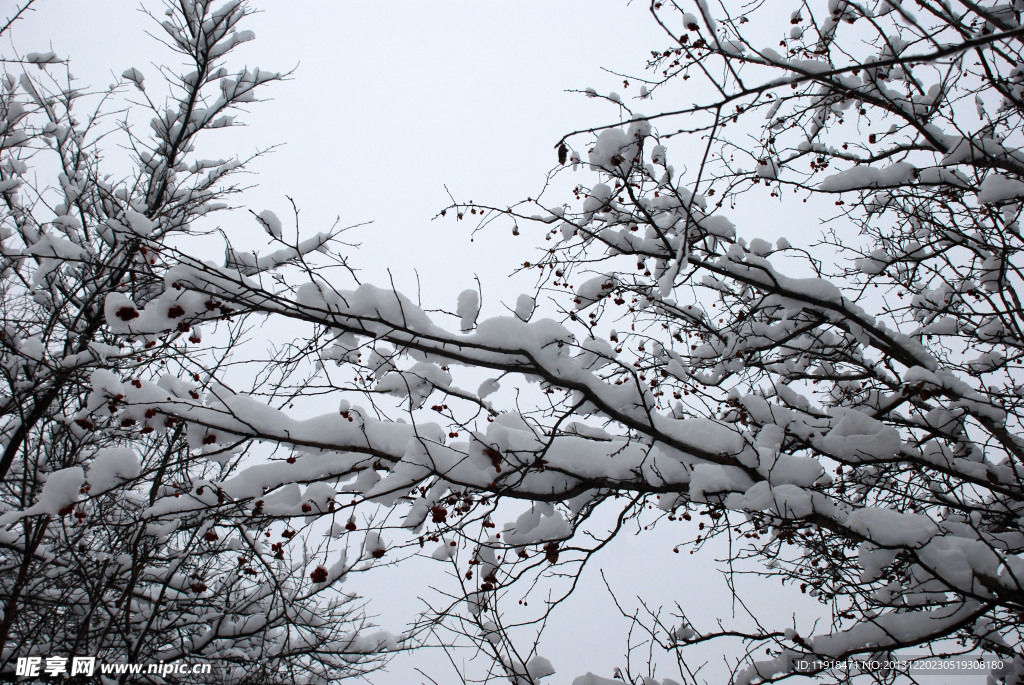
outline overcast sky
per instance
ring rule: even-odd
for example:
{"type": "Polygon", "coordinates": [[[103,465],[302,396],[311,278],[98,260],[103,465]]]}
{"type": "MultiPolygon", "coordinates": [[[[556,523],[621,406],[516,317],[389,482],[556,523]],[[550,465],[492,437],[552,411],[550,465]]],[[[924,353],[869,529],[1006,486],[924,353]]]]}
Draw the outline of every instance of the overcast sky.
{"type": "MultiPolygon", "coordinates": [[[[248,23],[258,38],[239,49],[232,64],[295,72],[290,80],[267,91],[271,101],[252,106],[238,154],[277,144],[284,144],[254,167],[259,190],[250,200],[285,217],[291,210],[285,195],[296,199],[305,231],[325,230],[339,216],[343,225],[374,221],[352,237],[365,245],[355,264],[379,275],[389,266],[403,289],[414,289],[411,264],[421,273],[425,293],[452,300],[479,274],[498,284],[514,265],[530,258],[536,236],[514,240],[504,223],[470,243],[470,223],[430,219],[449,202],[445,185],[457,199],[507,205],[539,191],[546,171],[556,164],[555,144],[565,131],[616,120],[618,113],[611,104],[564,91],[592,86],[635,97],[637,86],[622,91],[621,80],[600,68],[639,72],[651,50],[665,42],[649,18],[646,3],[621,1],[417,2],[320,2],[300,1],[254,3],[261,12],[248,23]]],[[[23,53],[51,48],[69,59],[81,85],[104,87],[130,66],[140,69],[151,86],[160,79],[155,66],[174,58],[145,33],[159,30],[133,0],[106,0],[100,4],[74,0],[38,0],[37,9],[14,33],[14,47],[23,53]]],[[[485,306],[497,306],[496,293],[485,292],[485,306]]],[[[148,0],[143,4],[159,15],[163,5],[148,0]]],[[[530,287],[525,281],[514,294],[530,287]]]]}
{"type": "MultiPolygon", "coordinates": [[[[556,159],[554,145],[565,132],[618,120],[615,106],[565,91],[589,87],[635,97],[638,87],[622,90],[622,79],[600,69],[639,73],[648,54],[664,42],[642,2],[577,0],[539,1],[352,2],[293,0],[253,3],[261,12],[248,22],[257,39],[239,49],[230,64],[294,72],[290,80],[265,92],[270,101],[251,106],[243,135],[230,138],[238,155],[281,144],[253,167],[256,189],[245,198],[253,210],[271,209],[287,221],[292,196],[300,209],[305,233],[327,230],[338,216],[342,225],[373,221],[348,238],[364,245],[353,261],[370,281],[381,282],[389,269],[400,288],[415,295],[417,270],[425,306],[453,309],[458,292],[483,280],[485,313],[501,314],[500,301],[513,304],[518,294],[531,289],[531,280],[506,281],[515,265],[532,258],[540,236],[512,237],[509,225],[498,223],[470,243],[471,223],[430,219],[450,201],[444,186],[458,199],[506,205],[536,194],[556,159]]],[[[175,66],[174,56],[146,33],[161,33],[135,0],[38,0],[34,12],[21,22],[3,49],[25,53],[49,50],[69,59],[78,86],[102,89],[132,66],[146,76],[147,92],[159,92],[158,65],[175,66]]],[[[623,653],[622,631],[596,619],[615,611],[597,582],[580,596],[551,630],[550,656],[564,682],[590,669],[610,678],[623,653]]],[[[356,583],[381,608],[383,628],[402,630],[399,618],[419,592],[403,568],[356,583]]],[[[389,673],[372,677],[376,684],[428,682],[413,669],[418,666],[441,682],[453,678],[444,655],[435,651],[397,660],[389,673]]],[[[629,579],[639,563],[648,568],[668,561],[669,548],[656,553],[633,547],[629,539],[606,565],[612,578],[629,579]]],[[[246,212],[218,217],[220,221],[258,230],[246,212]]],[[[146,0],[143,5],[160,16],[164,5],[146,0]]]]}
{"type": "MultiPolygon", "coordinates": [[[[509,225],[498,222],[470,243],[471,223],[430,219],[449,202],[445,185],[457,200],[507,205],[536,194],[557,157],[553,145],[568,131],[616,121],[620,113],[609,103],[564,91],[589,87],[633,97],[637,87],[622,89],[622,79],[600,69],[639,74],[651,50],[664,47],[665,39],[649,17],[646,2],[619,0],[376,2],[290,0],[254,3],[262,11],[249,22],[258,39],[240,48],[231,64],[294,72],[290,80],[266,92],[272,100],[252,106],[243,135],[229,139],[240,156],[278,143],[282,146],[253,166],[255,189],[244,199],[253,210],[271,209],[284,219],[291,211],[286,196],[295,198],[306,234],[328,229],[339,216],[342,225],[374,222],[348,238],[364,244],[353,260],[370,281],[382,282],[390,269],[399,288],[415,296],[414,268],[420,274],[424,306],[454,309],[456,294],[483,279],[485,313],[501,314],[500,301],[511,304],[533,284],[528,280],[505,280],[515,265],[532,258],[541,236],[527,234],[513,239],[509,225]]],[[[129,67],[138,68],[152,85],[159,81],[158,65],[174,66],[173,56],[145,32],[160,31],[134,0],[38,0],[36,11],[19,25],[4,49],[24,53],[51,49],[69,61],[80,86],[104,87],[129,67]]],[[[732,611],[708,598],[726,596],[711,559],[673,555],[669,541],[655,550],[650,539],[624,536],[614,555],[600,560],[628,607],[640,591],[668,604],[678,600],[697,611],[694,617],[710,621],[714,611],[732,611]],[[640,577],[645,587],[630,587],[640,577]]],[[[597,619],[616,612],[599,582],[590,583],[551,629],[551,648],[543,652],[560,672],[551,681],[561,683],[590,669],[610,678],[612,666],[623,663],[623,631],[597,619]]],[[[383,627],[397,631],[403,627],[393,623],[419,590],[399,569],[360,582],[358,587],[384,606],[383,627]]],[[[433,652],[399,660],[389,674],[372,677],[379,684],[428,682],[412,669],[417,666],[446,683],[444,654],[433,652]]],[[[259,231],[246,212],[220,216],[223,221],[259,231]]],[[[159,15],[164,6],[148,0],[143,4],[159,15]]],[[[670,104],[656,101],[647,106],[653,112],[670,104]]]]}
{"type": "MultiPolygon", "coordinates": [[[[444,186],[458,199],[504,206],[536,194],[557,158],[553,146],[568,131],[614,122],[620,114],[612,104],[564,91],[589,87],[635,97],[636,85],[623,90],[622,79],[600,68],[640,75],[647,56],[667,43],[641,0],[528,0],[360,1],[266,0],[252,3],[262,12],[248,22],[258,38],[240,48],[229,64],[295,72],[265,93],[272,100],[254,105],[243,119],[248,128],[228,134],[232,152],[242,155],[281,144],[252,168],[254,189],[243,200],[253,210],[271,209],[288,222],[290,195],[301,211],[305,234],[329,229],[337,216],[343,226],[373,221],[347,238],[364,244],[352,261],[371,282],[385,282],[389,269],[397,286],[415,297],[419,272],[424,306],[454,309],[457,293],[483,280],[485,314],[503,314],[500,305],[531,289],[531,281],[505,279],[542,241],[537,233],[512,238],[509,225],[499,222],[470,242],[472,223],[430,219],[450,201],[444,186]]],[[[550,629],[544,653],[559,671],[549,682],[566,683],[589,669],[609,678],[625,651],[622,625],[602,621],[616,612],[596,576],[603,567],[627,608],[636,606],[634,595],[641,592],[655,605],[679,601],[706,627],[717,613],[727,618],[734,611],[709,555],[672,554],[670,541],[628,533],[588,571],[588,581],[550,629]]],[[[105,87],[131,66],[141,70],[151,88],[159,82],[158,64],[176,69],[173,55],[146,33],[161,31],[134,0],[38,0],[34,12],[19,24],[2,49],[22,53],[51,50],[68,59],[79,86],[105,87]]],[[[427,594],[426,580],[401,568],[368,575],[353,583],[380,607],[382,626],[396,632],[419,594],[427,594]]],[[[433,651],[400,658],[389,672],[370,678],[379,685],[429,682],[413,669],[419,667],[442,683],[455,682],[442,652],[433,651]]],[[[792,217],[779,215],[759,221],[770,239],[796,231],[792,217]]],[[[218,216],[232,231],[261,231],[246,212],[218,216]]],[[[652,113],[679,103],[656,100],[638,109],[652,113]]],[[[142,4],[159,16],[164,5],[147,0],[142,4]]],[[[770,606],[777,595],[764,593],[754,599],[770,606]]],[[[673,159],[686,161],[686,149],[672,148],[673,159]]],[[[14,2],[0,0],[5,16],[14,2]]],[[[793,606],[787,603],[779,615],[788,616],[793,606]]],[[[581,183],[594,178],[581,172],[581,183]]]]}

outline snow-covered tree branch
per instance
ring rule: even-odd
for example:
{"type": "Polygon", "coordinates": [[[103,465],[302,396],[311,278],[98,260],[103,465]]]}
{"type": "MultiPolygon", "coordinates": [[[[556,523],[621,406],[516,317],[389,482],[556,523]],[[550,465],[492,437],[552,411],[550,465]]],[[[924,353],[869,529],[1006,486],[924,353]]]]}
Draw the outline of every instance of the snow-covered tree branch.
{"type": "MultiPolygon", "coordinates": [[[[230,51],[252,34],[237,28],[250,11],[245,3],[170,2],[160,23],[169,45],[185,59],[182,73],[167,69],[166,95],[133,67],[106,93],[81,91],[54,55],[5,62],[0,95],[0,187],[3,199],[0,318],[1,473],[0,552],[0,669],[12,674],[16,657],[80,654],[121,662],[215,658],[223,682],[251,682],[259,676],[292,681],[361,673],[373,668],[382,645],[362,632],[363,621],[357,598],[331,590],[349,569],[343,557],[311,577],[304,558],[321,546],[295,550],[262,539],[274,528],[293,532],[295,517],[274,507],[244,511],[215,484],[234,470],[244,449],[214,459],[191,450],[186,426],[173,416],[160,416],[129,406],[127,394],[106,392],[116,385],[134,390],[158,383],[162,394],[197,398],[202,377],[221,368],[246,331],[242,316],[219,329],[216,343],[203,346],[200,326],[178,326],[173,336],[125,338],[108,325],[105,303],[115,296],[146,304],[161,294],[171,246],[189,245],[196,221],[221,207],[236,190],[232,177],[249,159],[203,160],[195,155],[204,138],[230,125],[235,112],[281,75],[257,69],[229,70],[230,51]],[[132,154],[127,174],[105,161],[103,146],[117,134],[132,154]],[[153,128],[139,136],[134,119],[149,110],[153,128]],[[124,115],[113,104],[135,99],[124,115]]],[[[124,309],[109,316],[117,322],[134,316],[124,309]]],[[[333,505],[325,495],[316,504],[326,510],[333,505]]]]}
{"type": "MultiPolygon", "coordinates": [[[[263,255],[218,244],[219,262],[175,239],[220,206],[239,161],[192,159],[193,142],[278,75],[252,68],[230,75],[219,61],[250,34],[236,28],[246,6],[175,5],[165,27],[169,46],[196,63],[177,85],[174,108],[153,107],[153,139],[133,138],[140,172],[124,184],[102,180],[95,151],[70,121],[76,94],[11,76],[5,80],[4,199],[4,508],[4,637],[50,635],[32,583],[45,582],[51,603],[88,616],[90,640],[103,649],[166,645],[168,631],[189,635],[179,653],[271,653],[292,668],[360,670],[365,657],[428,642],[445,632],[477,644],[494,662],[488,675],[534,684],[559,666],[536,633],[597,559],[632,525],[644,540],[699,554],[728,549],[723,569],[743,611],[733,624],[699,625],[680,608],[632,618],[650,645],[645,663],[627,659],[622,679],[703,682],[695,663],[719,643],[735,683],[771,682],[802,673],[842,682],[883,676],[800,664],[878,655],[993,654],[1008,664],[995,678],[1019,683],[1024,605],[1024,473],[1020,209],[1024,197],[1022,24],[1020,2],[846,1],[745,4],[654,1],[650,13],[666,33],[641,76],[623,77],[637,98],[601,92],[621,119],[564,136],[542,195],[511,206],[457,202],[440,213],[536,240],[520,271],[537,279],[508,316],[489,316],[475,290],[462,294],[450,315],[427,310],[393,288],[361,283],[332,230],[288,239],[277,215],[254,211],[253,229],[276,244],[263,255]],[[424,599],[430,607],[401,638],[361,632],[353,598],[333,590],[347,574],[413,558],[450,564],[459,590],[424,599]],[[815,602],[817,614],[763,612],[740,591],[743,576],[815,602]],[[294,339],[250,363],[247,326],[293,330],[294,339]],[[61,165],[54,188],[33,188],[24,178],[37,157],[56,153],[61,165]],[[547,583],[553,594],[533,614],[515,598],[547,583]],[[678,674],[653,673],[659,658],[675,664],[678,674]]],[[[146,98],[141,71],[124,74],[146,98]]],[[[577,685],[617,682],[588,674],[577,685]]]]}

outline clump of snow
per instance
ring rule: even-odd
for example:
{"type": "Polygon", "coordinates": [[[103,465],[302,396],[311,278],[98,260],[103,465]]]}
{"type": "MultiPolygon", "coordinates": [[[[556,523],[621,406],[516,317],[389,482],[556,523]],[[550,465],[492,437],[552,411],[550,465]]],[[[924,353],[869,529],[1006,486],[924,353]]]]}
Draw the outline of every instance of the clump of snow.
{"type": "Polygon", "coordinates": [[[158,226],[158,222],[152,220],[140,213],[130,209],[124,213],[124,219],[127,223],[127,227],[133,232],[139,235],[148,237],[158,226]]]}
{"type": "Polygon", "coordinates": [[[598,676],[590,672],[586,674],[578,677],[572,681],[572,685],[624,685],[622,680],[611,679],[598,676]]]}
{"type": "Polygon", "coordinates": [[[374,558],[380,558],[386,551],[386,545],[381,536],[377,531],[368,531],[364,539],[363,548],[364,554],[374,558]]]}
{"type": "Polygon", "coordinates": [[[711,502],[726,494],[736,492],[745,492],[751,487],[752,481],[742,470],[736,467],[713,464],[698,464],[694,468],[690,484],[690,492],[691,500],[695,502],[711,502]]]}
{"type": "Polygon", "coordinates": [[[820,183],[819,188],[827,192],[838,192],[880,187],[897,187],[911,183],[916,172],[916,167],[906,162],[898,162],[885,167],[879,167],[868,165],[859,165],[829,176],[820,183]]]}
{"type": "Polygon", "coordinates": [[[780,167],[778,160],[773,157],[767,157],[760,160],[756,166],[755,173],[757,177],[773,180],[778,178],[780,167]]]}
{"type": "Polygon", "coordinates": [[[667,161],[667,151],[664,145],[654,145],[651,152],[651,160],[653,164],[665,165],[667,161]]]}
{"type": "Polygon", "coordinates": [[[6,526],[25,517],[43,514],[57,515],[63,508],[70,504],[74,504],[79,498],[80,492],[86,481],[84,472],[81,467],[75,466],[56,471],[48,475],[36,503],[32,506],[22,511],[10,511],[0,517],[0,526],[6,526]]]}
{"type": "Polygon", "coordinates": [[[518,296],[514,312],[516,317],[522,321],[528,322],[532,316],[536,306],[535,298],[527,294],[523,294],[518,296]]]}
{"type": "Polygon", "coordinates": [[[93,494],[105,491],[116,485],[121,481],[137,478],[140,474],[140,464],[138,454],[131,448],[105,448],[97,451],[92,463],[87,472],[87,480],[93,494]]]}
{"type": "Polygon", "coordinates": [[[452,384],[452,375],[435,363],[419,362],[403,372],[394,371],[386,374],[376,385],[377,390],[401,396],[408,396],[412,401],[415,408],[423,404],[435,388],[446,388],[452,384]]]}
{"type": "Polygon", "coordinates": [[[576,309],[583,309],[608,296],[612,293],[615,287],[615,281],[614,276],[608,275],[603,275],[589,279],[577,287],[575,301],[576,309]]]}
{"type": "Polygon", "coordinates": [[[542,656],[537,655],[528,661],[526,665],[527,672],[533,680],[537,680],[552,675],[556,672],[550,660],[542,656]]]}
{"type": "Polygon", "coordinates": [[[266,232],[274,238],[281,239],[283,232],[282,222],[275,213],[270,210],[264,210],[255,216],[266,232]]]}
{"type": "Polygon", "coordinates": [[[124,71],[121,76],[125,79],[132,82],[140,91],[144,91],[145,89],[143,84],[144,76],[137,68],[132,67],[124,71]]]}
{"type": "Polygon", "coordinates": [[[844,524],[876,545],[885,546],[921,547],[941,532],[938,527],[929,517],[919,514],[904,513],[879,507],[866,507],[850,512],[844,524]]]}
{"type": "Polygon", "coordinates": [[[454,557],[457,547],[450,541],[443,540],[433,552],[432,551],[431,557],[436,560],[445,561],[454,557]]]}
{"type": "Polygon", "coordinates": [[[508,545],[519,546],[567,538],[571,535],[572,531],[571,527],[562,514],[554,509],[550,503],[539,503],[533,505],[529,510],[520,515],[514,524],[506,524],[503,533],[503,538],[508,545]]]}
{"type": "Polygon", "coordinates": [[[785,484],[773,486],[766,482],[762,481],[755,484],[742,494],[736,493],[730,494],[725,500],[726,506],[735,509],[750,511],[766,511],[774,514],[781,518],[793,520],[805,518],[814,512],[813,499],[811,493],[795,485],[785,484]]]}
{"type": "Polygon", "coordinates": [[[51,51],[45,52],[32,52],[25,55],[24,60],[27,63],[37,65],[41,70],[45,65],[58,63],[61,61],[57,55],[51,51]]]}
{"type": "Polygon", "coordinates": [[[771,253],[773,249],[771,244],[766,240],[759,238],[753,238],[748,245],[748,249],[753,253],[759,256],[764,257],[771,253]]]}
{"type": "Polygon", "coordinates": [[[855,267],[863,273],[870,275],[876,275],[885,271],[891,259],[887,252],[883,249],[876,249],[871,252],[868,257],[855,259],[855,267]]]}
{"type": "Polygon", "coordinates": [[[461,318],[461,330],[466,333],[474,328],[480,309],[480,301],[477,291],[470,289],[462,291],[458,297],[456,313],[461,318]]]}
{"type": "Polygon", "coordinates": [[[832,410],[839,418],[830,431],[820,439],[815,440],[815,447],[840,459],[848,461],[867,461],[888,459],[894,456],[900,449],[902,442],[897,430],[857,410],[836,408],[832,410]]]}
{"type": "Polygon", "coordinates": [[[493,378],[490,378],[481,383],[477,391],[478,398],[482,399],[496,392],[500,387],[498,380],[493,378]]]}
{"type": "Polygon", "coordinates": [[[619,128],[610,128],[601,132],[589,154],[590,169],[597,171],[626,171],[636,159],[639,148],[636,137],[632,137],[625,131],[619,128]]]}
{"type": "Polygon", "coordinates": [[[1024,197],[1024,182],[995,173],[991,173],[982,181],[978,195],[978,201],[983,204],[1003,202],[1024,197]]]}

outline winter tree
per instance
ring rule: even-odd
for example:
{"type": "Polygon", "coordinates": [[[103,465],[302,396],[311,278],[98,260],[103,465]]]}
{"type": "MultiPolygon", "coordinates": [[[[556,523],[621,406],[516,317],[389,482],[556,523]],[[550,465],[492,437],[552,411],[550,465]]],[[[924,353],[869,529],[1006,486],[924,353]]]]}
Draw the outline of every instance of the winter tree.
{"type": "MultiPolygon", "coordinates": [[[[333,507],[326,484],[308,490],[305,508],[238,501],[217,484],[236,470],[246,450],[215,449],[212,434],[200,434],[173,415],[134,402],[138,392],[158,393],[153,398],[199,398],[210,375],[224,369],[247,327],[246,314],[206,298],[203,305],[232,318],[204,345],[202,327],[173,304],[147,333],[138,310],[160,299],[175,250],[199,243],[195,221],[223,208],[237,189],[233,178],[251,159],[203,159],[198,153],[204,139],[233,124],[237,112],[282,75],[254,68],[230,68],[231,51],[253,35],[240,27],[249,11],[245,3],[169,2],[156,25],[168,50],[183,66],[164,71],[165,85],[148,83],[139,68],[125,70],[121,82],[98,94],[79,88],[55,53],[33,53],[5,60],[0,89],[0,187],[3,198],[0,257],[0,392],[2,436],[0,514],[0,669],[11,674],[18,657],[92,656],[111,663],[187,660],[215,664],[216,671],[196,682],[286,683],[359,674],[373,669],[380,641],[365,631],[356,599],[330,588],[346,568],[343,560],[328,568],[307,564],[318,544],[284,547],[304,513],[319,514],[333,507]],[[105,136],[116,136],[133,153],[127,173],[104,159],[105,136]]],[[[34,4],[27,1],[6,21],[5,32],[34,4]]],[[[275,219],[265,214],[259,219],[272,233],[275,219]]],[[[248,379],[254,394],[267,379],[248,379]]]]}
{"type": "MultiPolygon", "coordinates": [[[[175,107],[152,106],[154,139],[133,138],[140,171],[126,181],[110,181],[69,111],[74,92],[11,76],[5,81],[5,394],[4,631],[50,636],[45,605],[90,627],[53,629],[69,645],[85,631],[90,649],[135,647],[247,659],[268,650],[290,665],[358,668],[361,657],[458,635],[490,657],[493,677],[532,684],[552,674],[560,659],[521,629],[539,627],[601,555],[627,533],[697,555],[729,550],[721,569],[738,594],[715,624],[687,619],[686,602],[632,616],[644,655],[632,650],[617,676],[629,682],[702,682],[712,649],[726,655],[733,683],[769,682],[803,673],[834,682],[895,679],[913,667],[832,669],[830,661],[964,654],[1002,658],[995,682],[1021,682],[1024,475],[1020,211],[1024,190],[1020,3],[935,0],[807,3],[655,2],[649,9],[665,33],[642,74],[624,77],[623,94],[590,92],[622,116],[558,140],[543,194],[512,206],[455,203],[440,214],[533,240],[522,267],[537,283],[501,316],[485,316],[477,291],[431,313],[394,289],[360,282],[331,234],[297,235],[272,214],[254,211],[253,227],[279,244],[261,254],[223,245],[225,259],[205,260],[183,237],[219,204],[235,162],[195,158],[191,141],[276,74],[214,70],[222,53],[249,35],[233,29],[245,5],[177,4],[166,26],[171,44],[195,60],[196,72],[180,79],[175,107]],[[360,634],[339,584],[348,574],[419,557],[451,567],[457,590],[424,598],[431,608],[400,636],[360,634]],[[274,348],[256,379],[238,373],[241,332],[255,324],[296,331],[296,339],[274,348]],[[762,612],[739,591],[747,574],[777,593],[810,599],[817,613],[762,612]],[[44,152],[58,152],[62,166],[51,189],[28,183],[44,152]],[[324,602],[344,620],[317,622],[310,603],[324,602]],[[810,222],[821,239],[798,242],[793,222],[810,222]],[[539,587],[555,588],[532,608],[517,599],[539,587]],[[192,576],[231,592],[189,588],[192,576]]],[[[587,674],[576,685],[606,685],[620,680],[587,674]]],[[[143,94],[141,73],[125,72],[143,94]]]]}

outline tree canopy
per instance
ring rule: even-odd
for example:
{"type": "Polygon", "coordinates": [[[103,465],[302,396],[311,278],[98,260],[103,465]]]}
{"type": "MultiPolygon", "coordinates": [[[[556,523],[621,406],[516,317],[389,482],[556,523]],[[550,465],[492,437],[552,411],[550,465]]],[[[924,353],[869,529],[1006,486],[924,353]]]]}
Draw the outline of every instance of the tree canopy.
{"type": "MultiPolygon", "coordinates": [[[[602,554],[631,529],[644,541],[682,540],[677,549],[699,555],[728,550],[722,568],[739,605],[709,626],[687,618],[686,602],[631,617],[645,646],[623,663],[619,678],[634,683],[704,682],[709,649],[725,654],[733,683],[771,682],[804,673],[841,683],[913,674],[913,661],[938,653],[998,656],[997,682],[1020,683],[1024,581],[1024,475],[1020,210],[1024,187],[1021,3],[929,0],[813,3],[651,2],[651,16],[665,31],[642,73],[622,77],[635,97],[589,91],[616,111],[613,122],[572,132],[555,143],[544,193],[513,205],[454,202],[438,218],[479,222],[479,230],[506,229],[539,247],[526,252],[521,272],[537,278],[508,315],[486,317],[475,290],[432,312],[394,289],[361,282],[337,241],[336,230],[309,235],[254,207],[250,226],[277,244],[261,254],[240,249],[216,226],[249,159],[203,159],[200,147],[281,74],[229,65],[232,48],[254,37],[244,27],[248,4],[180,0],[159,21],[162,41],[194,66],[190,73],[165,72],[173,93],[167,102],[150,101],[141,72],[128,69],[108,97],[151,112],[146,136],[124,124],[136,170],[117,180],[103,172],[102,108],[84,119],[74,112],[80,93],[50,75],[61,68],[56,54],[34,54],[6,64],[0,103],[2,441],[0,514],[3,669],[27,653],[86,652],[131,661],[203,658],[226,661],[223,682],[327,681],[367,671],[391,654],[454,636],[487,654],[491,677],[535,684],[559,667],[536,630],[602,554]],[[426,559],[450,565],[459,590],[423,598],[430,608],[397,636],[367,628],[360,600],[342,589],[347,576],[426,559]],[[812,598],[818,614],[759,612],[738,592],[748,574],[774,590],[812,598]],[[831,668],[849,658],[911,659],[893,670],[831,668]],[[791,222],[821,219],[820,240],[799,243],[791,222]],[[291,331],[262,355],[253,327],[291,331]],[[555,587],[548,601],[523,608],[521,588],[555,587]],[[209,260],[211,240],[225,257],[209,260]]],[[[620,682],[588,673],[576,685],[620,682]]]]}

